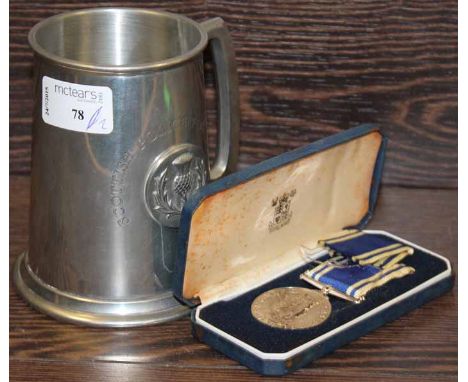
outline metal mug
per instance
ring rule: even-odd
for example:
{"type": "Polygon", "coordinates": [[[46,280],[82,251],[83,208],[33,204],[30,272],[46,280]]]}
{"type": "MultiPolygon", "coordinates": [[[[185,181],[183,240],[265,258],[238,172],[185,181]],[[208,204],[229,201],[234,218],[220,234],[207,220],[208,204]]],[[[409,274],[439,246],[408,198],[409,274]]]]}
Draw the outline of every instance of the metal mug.
{"type": "Polygon", "coordinates": [[[51,17],[34,26],[28,36],[35,55],[35,100],[32,157],[30,235],[29,251],[19,257],[14,270],[14,279],[20,294],[36,308],[56,318],[85,325],[126,327],[156,323],[176,318],[187,313],[188,309],[175,300],[170,289],[172,268],[176,253],[177,227],[181,209],[188,195],[208,180],[218,178],[235,167],[238,153],[239,107],[237,74],[231,39],[222,19],[218,18],[199,23],[183,16],[160,11],[122,8],[101,8],[64,13],[51,17]],[[209,45],[212,51],[218,92],[219,122],[218,145],[214,164],[210,170],[208,165],[203,63],[203,51],[209,45]]]}

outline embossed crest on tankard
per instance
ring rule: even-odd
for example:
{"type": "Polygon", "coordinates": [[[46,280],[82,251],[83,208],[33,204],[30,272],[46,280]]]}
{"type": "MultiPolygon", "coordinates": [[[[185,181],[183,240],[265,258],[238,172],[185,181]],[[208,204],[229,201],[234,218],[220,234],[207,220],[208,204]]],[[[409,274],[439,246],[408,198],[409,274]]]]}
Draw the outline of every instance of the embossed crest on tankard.
{"type": "Polygon", "coordinates": [[[208,174],[208,169],[205,163],[204,153],[199,147],[187,144],[172,147],[165,152],[158,158],[150,169],[146,185],[146,200],[147,206],[152,216],[160,223],[170,227],[177,227],[179,223],[181,211],[186,200],[193,192],[205,184],[208,174]]]}

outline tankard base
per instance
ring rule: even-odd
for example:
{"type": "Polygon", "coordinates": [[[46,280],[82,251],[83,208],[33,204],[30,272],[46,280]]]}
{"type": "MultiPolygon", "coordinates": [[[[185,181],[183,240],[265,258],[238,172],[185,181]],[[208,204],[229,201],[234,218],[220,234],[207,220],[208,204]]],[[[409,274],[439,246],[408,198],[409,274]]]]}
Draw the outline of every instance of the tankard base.
{"type": "Polygon", "coordinates": [[[13,271],[13,280],[21,296],[31,305],[38,310],[59,320],[87,326],[102,327],[131,327],[155,324],[172,320],[187,315],[190,310],[178,302],[173,296],[171,291],[162,291],[151,297],[139,300],[114,301],[97,299],[75,295],[61,291],[42,282],[26,264],[27,253],[22,253],[16,261],[13,271]]]}

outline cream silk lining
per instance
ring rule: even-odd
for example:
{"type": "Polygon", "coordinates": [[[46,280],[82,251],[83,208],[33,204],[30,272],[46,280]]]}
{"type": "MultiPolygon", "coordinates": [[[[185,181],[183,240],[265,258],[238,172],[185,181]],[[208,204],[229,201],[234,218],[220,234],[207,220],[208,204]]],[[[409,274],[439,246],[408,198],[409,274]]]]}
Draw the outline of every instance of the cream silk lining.
{"type": "Polygon", "coordinates": [[[349,226],[357,225],[368,211],[370,192],[374,168],[382,139],[378,132],[372,132],[366,135],[278,168],[249,181],[211,196],[204,200],[194,213],[192,219],[187,254],[183,293],[185,299],[199,298],[204,304],[229,296],[236,295],[272,278],[301,263],[302,259],[301,246],[316,248],[318,240],[349,226]]]}

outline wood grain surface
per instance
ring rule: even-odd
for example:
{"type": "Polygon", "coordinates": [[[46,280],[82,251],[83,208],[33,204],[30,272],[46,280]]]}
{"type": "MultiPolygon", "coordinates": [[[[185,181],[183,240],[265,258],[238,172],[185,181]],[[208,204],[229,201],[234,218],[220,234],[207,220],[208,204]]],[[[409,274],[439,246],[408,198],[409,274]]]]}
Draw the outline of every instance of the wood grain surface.
{"type": "MultiPolygon", "coordinates": [[[[100,329],[80,327],[58,322],[30,308],[17,294],[12,284],[10,290],[10,376],[12,381],[176,381],[206,381],[271,380],[259,376],[191,337],[189,318],[160,325],[131,329],[100,329]]],[[[363,381],[420,380],[444,381],[457,379],[457,287],[453,291],[323,358],[281,380],[363,381]]],[[[433,190],[384,187],[376,209],[376,215],[370,224],[370,228],[387,230],[447,256],[457,272],[457,190],[433,190]]],[[[13,176],[10,183],[10,268],[19,253],[27,249],[29,193],[29,177],[13,176]]]]}
{"type": "MultiPolygon", "coordinates": [[[[28,174],[30,170],[31,112],[33,105],[31,97],[32,53],[27,44],[27,32],[35,23],[48,16],[68,10],[101,6],[124,6],[158,8],[185,14],[200,21],[213,16],[223,16],[231,32],[235,46],[240,79],[241,107],[241,143],[240,166],[244,167],[333,133],[364,122],[377,122],[391,140],[384,178],[384,184],[423,187],[452,188],[457,186],[457,1],[416,1],[374,0],[334,1],[330,0],[198,1],[113,1],[29,1],[11,0],[10,5],[10,58],[11,64],[10,87],[10,153],[12,174],[28,174]]],[[[207,64],[209,142],[212,153],[216,135],[216,112],[211,69],[207,64]]]]}

